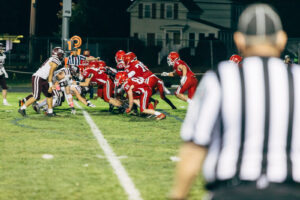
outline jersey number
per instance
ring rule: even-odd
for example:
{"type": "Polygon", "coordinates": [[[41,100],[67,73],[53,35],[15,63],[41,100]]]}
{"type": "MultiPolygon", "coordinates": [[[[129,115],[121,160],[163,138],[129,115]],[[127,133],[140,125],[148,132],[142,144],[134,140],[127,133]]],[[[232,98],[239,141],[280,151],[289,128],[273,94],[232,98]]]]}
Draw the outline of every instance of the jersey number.
{"type": "Polygon", "coordinates": [[[138,67],[142,68],[143,73],[144,72],[148,71],[148,68],[146,66],[141,63],[137,64],[134,66],[137,68],[140,68],[138,67]]]}
{"type": "Polygon", "coordinates": [[[131,77],[131,80],[139,84],[143,84],[144,83],[144,79],[140,77],[140,78],[133,77],[132,79],[131,77]]]}

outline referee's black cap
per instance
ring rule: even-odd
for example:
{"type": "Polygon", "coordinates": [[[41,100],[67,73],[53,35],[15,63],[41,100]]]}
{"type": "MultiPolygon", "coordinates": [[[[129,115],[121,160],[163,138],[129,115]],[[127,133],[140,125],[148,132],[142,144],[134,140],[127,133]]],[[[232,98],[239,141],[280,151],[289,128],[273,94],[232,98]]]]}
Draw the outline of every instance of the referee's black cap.
{"type": "Polygon", "coordinates": [[[253,4],[246,8],[242,13],[239,19],[238,27],[238,31],[241,32],[246,35],[251,36],[264,36],[273,35],[277,33],[278,31],[282,30],[282,24],[281,20],[279,16],[272,7],[266,4],[259,3],[257,4],[253,4]]]}

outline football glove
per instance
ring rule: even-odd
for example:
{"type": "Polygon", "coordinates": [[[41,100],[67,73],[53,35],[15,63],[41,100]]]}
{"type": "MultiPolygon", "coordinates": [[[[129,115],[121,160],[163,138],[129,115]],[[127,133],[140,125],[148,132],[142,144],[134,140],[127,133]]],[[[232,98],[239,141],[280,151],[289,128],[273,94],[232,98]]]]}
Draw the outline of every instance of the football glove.
{"type": "Polygon", "coordinates": [[[165,72],[161,73],[161,76],[169,76],[169,73],[168,72],[165,72]]]}

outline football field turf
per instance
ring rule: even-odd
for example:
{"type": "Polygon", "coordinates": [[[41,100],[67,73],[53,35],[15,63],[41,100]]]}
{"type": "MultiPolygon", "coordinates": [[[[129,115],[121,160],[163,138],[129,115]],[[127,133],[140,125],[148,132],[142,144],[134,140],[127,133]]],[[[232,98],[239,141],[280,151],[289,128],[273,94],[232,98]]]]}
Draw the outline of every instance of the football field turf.
{"type": "MultiPolygon", "coordinates": [[[[51,118],[47,117],[42,114],[36,114],[30,106],[27,110],[28,117],[22,117],[17,111],[17,99],[27,95],[23,93],[9,93],[8,100],[13,106],[5,107],[0,104],[0,199],[20,199],[24,200],[57,199],[117,200],[128,199],[127,195],[120,183],[117,176],[93,134],[91,129],[83,115],[82,110],[78,109],[76,115],[72,115],[66,104],[54,110],[58,116],[51,118]],[[53,159],[45,159],[41,157],[45,154],[53,154],[53,159]]],[[[124,114],[113,114],[108,112],[108,104],[99,99],[91,101],[98,107],[90,108],[79,103],[89,114],[117,156],[144,200],[151,200],[165,199],[171,187],[176,163],[172,162],[170,157],[176,156],[181,142],[179,135],[181,124],[186,112],[187,104],[177,99],[173,96],[168,96],[179,109],[173,110],[157,96],[154,97],[160,101],[157,108],[168,113],[167,119],[161,121],[124,114]]],[[[204,192],[201,179],[199,176],[190,194],[190,199],[200,199],[204,192]]]]}

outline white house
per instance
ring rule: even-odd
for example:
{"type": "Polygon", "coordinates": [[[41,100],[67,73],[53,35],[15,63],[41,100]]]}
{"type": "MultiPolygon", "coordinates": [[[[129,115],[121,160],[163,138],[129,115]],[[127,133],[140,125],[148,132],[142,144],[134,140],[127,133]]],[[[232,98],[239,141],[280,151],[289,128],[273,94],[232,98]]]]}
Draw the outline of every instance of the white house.
{"type": "Polygon", "coordinates": [[[223,34],[231,31],[229,30],[236,25],[232,23],[233,13],[233,4],[231,0],[135,0],[127,10],[130,14],[130,36],[137,38],[145,42],[149,46],[163,46],[159,57],[162,57],[172,50],[178,51],[180,49],[186,47],[196,47],[197,41],[206,38],[213,38],[228,39],[232,40],[228,34],[223,34]]]}

